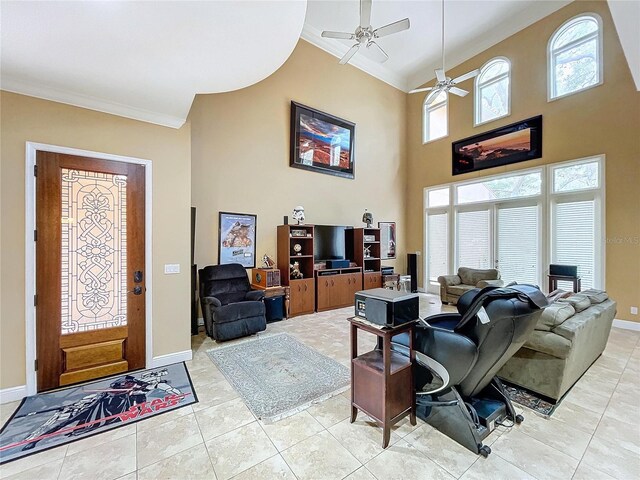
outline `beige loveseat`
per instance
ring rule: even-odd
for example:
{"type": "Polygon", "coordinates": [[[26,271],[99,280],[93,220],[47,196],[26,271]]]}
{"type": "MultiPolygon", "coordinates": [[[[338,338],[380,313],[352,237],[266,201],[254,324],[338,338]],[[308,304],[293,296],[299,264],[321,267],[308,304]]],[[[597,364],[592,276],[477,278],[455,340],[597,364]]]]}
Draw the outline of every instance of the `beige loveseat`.
{"type": "Polygon", "coordinates": [[[616,302],[608,298],[606,292],[595,290],[588,290],[556,301],[547,306],[537,323],[536,328],[522,348],[506,363],[498,373],[500,378],[555,400],[560,399],[587,370],[604,350],[616,311],[616,302]]]}
{"type": "Polygon", "coordinates": [[[462,294],[474,288],[483,288],[487,286],[503,286],[503,282],[500,278],[500,274],[498,270],[494,269],[487,269],[483,270],[464,267],[459,267],[457,275],[447,275],[437,277],[440,284],[440,295],[442,303],[446,304],[451,303],[455,305],[462,294]]]}

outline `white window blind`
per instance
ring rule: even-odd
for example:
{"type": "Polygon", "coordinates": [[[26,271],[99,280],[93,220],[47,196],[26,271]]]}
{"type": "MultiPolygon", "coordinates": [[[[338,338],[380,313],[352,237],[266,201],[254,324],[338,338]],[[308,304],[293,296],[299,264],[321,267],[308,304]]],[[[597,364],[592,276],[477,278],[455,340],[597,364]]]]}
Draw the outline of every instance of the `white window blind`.
{"type": "Polygon", "coordinates": [[[534,205],[508,208],[499,208],[498,213],[497,246],[498,268],[505,283],[512,282],[537,284],[540,258],[539,246],[539,207],[534,205]]]}
{"type": "Polygon", "coordinates": [[[581,278],[582,289],[594,288],[594,282],[596,255],[596,244],[595,240],[596,224],[596,212],[594,200],[561,203],[557,203],[554,210],[554,223],[553,244],[555,248],[553,254],[553,263],[578,266],[578,274],[581,278]]]}
{"type": "Polygon", "coordinates": [[[448,275],[448,217],[447,213],[438,213],[434,214],[429,214],[427,218],[428,271],[429,281],[435,283],[439,275],[448,275]]]}
{"type": "Polygon", "coordinates": [[[478,210],[480,211],[459,212],[457,216],[457,267],[484,268],[490,268],[490,254],[489,247],[490,243],[489,220],[489,210],[478,210]]]}

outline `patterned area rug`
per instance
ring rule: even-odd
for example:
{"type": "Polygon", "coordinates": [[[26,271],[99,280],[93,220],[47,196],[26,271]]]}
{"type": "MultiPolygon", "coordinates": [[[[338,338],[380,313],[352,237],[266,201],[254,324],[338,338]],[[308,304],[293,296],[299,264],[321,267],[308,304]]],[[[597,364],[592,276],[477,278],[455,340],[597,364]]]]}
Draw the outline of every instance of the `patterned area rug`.
{"type": "Polygon", "coordinates": [[[559,404],[561,402],[552,403],[539,396],[535,393],[515,385],[505,383],[503,379],[503,384],[506,391],[512,401],[535,411],[548,419],[553,413],[559,404]]]}
{"type": "Polygon", "coordinates": [[[250,410],[259,418],[265,422],[274,422],[303,410],[316,403],[348,389],[350,382],[350,372],[348,368],[301,343],[286,333],[263,336],[245,342],[213,349],[206,352],[238,392],[250,410]]]}
{"type": "Polygon", "coordinates": [[[198,402],[197,397],[184,362],[168,366],[128,373],[80,385],[73,386],[25,398],[13,415],[0,431],[0,465],[23,457],[107,431],[198,402]]]}

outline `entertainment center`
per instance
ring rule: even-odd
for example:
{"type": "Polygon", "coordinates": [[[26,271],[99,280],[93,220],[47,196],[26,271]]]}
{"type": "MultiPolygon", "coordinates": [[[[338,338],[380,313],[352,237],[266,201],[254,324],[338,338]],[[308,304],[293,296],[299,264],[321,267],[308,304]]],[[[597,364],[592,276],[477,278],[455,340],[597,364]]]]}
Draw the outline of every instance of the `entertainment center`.
{"type": "Polygon", "coordinates": [[[355,293],[364,289],[379,288],[382,283],[380,260],[380,230],[376,228],[355,228],[348,226],[326,225],[279,225],[277,229],[277,267],[280,271],[282,284],[290,287],[290,302],[289,313],[291,317],[353,305],[355,293]]]}

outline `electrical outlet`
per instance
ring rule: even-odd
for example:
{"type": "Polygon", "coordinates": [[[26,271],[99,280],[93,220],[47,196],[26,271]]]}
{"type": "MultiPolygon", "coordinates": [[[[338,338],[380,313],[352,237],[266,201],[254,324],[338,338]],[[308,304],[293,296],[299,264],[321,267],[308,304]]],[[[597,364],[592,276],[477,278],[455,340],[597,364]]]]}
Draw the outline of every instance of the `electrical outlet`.
{"type": "Polygon", "coordinates": [[[180,272],[180,264],[165,264],[164,267],[164,274],[179,274],[180,272]]]}
{"type": "Polygon", "coordinates": [[[630,311],[632,315],[638,315],[638,307],[633,306],[633,307],[630,308],[630,311]]]}

